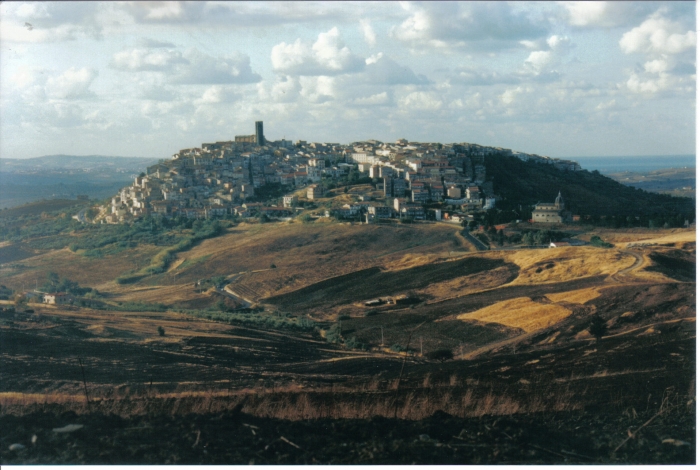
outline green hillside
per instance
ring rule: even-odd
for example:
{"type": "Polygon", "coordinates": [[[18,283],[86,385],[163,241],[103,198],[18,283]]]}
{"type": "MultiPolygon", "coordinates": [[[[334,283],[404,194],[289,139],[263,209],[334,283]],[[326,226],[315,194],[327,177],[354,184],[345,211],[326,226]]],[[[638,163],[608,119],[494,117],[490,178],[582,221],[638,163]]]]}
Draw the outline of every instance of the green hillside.
{"type": "Polygon", "coordinates": [[[675,197],[663,194],[652,193],[626,186],[600,174],[596,171],[562,171],[550,165],[531,162],[524,162],[515,157],[505,156],[490,156],[485,159],[486,173],[493,184],[495,193],[503,198],[499,203],[499,208],[508,209],[523,205],[533,205],[539,202],[553,202],[560,190],[565,201],[567,209],[582,216],[617,216],[648,217],[695,214],[694,199],[675,197]]]}

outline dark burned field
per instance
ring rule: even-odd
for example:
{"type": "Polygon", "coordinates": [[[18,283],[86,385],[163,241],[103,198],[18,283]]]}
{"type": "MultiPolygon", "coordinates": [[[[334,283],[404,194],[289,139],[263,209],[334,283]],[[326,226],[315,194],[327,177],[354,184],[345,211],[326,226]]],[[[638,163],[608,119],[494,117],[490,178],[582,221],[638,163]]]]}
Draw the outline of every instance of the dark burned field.
{"type": "Polygon", "coordinates": [[[261,300],[271,320],[289,313],[316,319],[316,330],[273,329],[240,322],[216,322],[176,312],[124,312],[32,305],[33,313],[0,312],[0,463],[37,463],[326,464],[649,463],[695,464],[696,293],[694,244],[687,249],[677,244],[636,251],[532,251],[467,255],[461,259],[391,270],[384,266],[356,271],[261,300]],[[417,296],[418,302],[367,309],[362,301],[405,293],[417,296]],[[598,340],[588,331],[594,314],[604,320],[606,330],[598,340]],[[443,349],[455,354],[456,360],[430,361],[427,353],[443,349]],[[83,427],[67,434],[52,430],[73,423],[83,427]],[[557,274],[536,269],[555,259],[557,274]],[[616,265],[606,271],[599,270],[595,260],[616,265]],[[328,336],[332,330],[339,334],[341,345],[328,336]],[[542,320],[533,327],[530,316],[542,320]]]}
{"type": "MultiPolygon", "coordinates": [[[[403,356],[346,351],[326,343],[312,334],[288,333],[206,322],[173,314],[114,314],[80,311],[43,312],[44,319],[35,323],[5,316],[1,335],[3,410],[1,417],[0,460],[4,463],[306,463],[695,463],[695,353],[694,282],[623,286],[611,285],[574,315],[546,330],[525,336],[514,330],[502,337],[514,340],[467,361],[432,362],[420,357],[408,357],[401,375],[403,356]],[[599,342],[579,335],[587,326],[586,309],[594,309],[610,323],[608,334],[599,342]],[[83,424],[83,429],[63,435],[51,430],[69,424],[83,424]],[[85,403],[79,357],[84,365],[90,404],[85,403]],[[166,337],[155,336],[156,324],[165,326],[166,337]],[[22,450],[8,450],[14,442],[27,446],[22,450]],[[614,451],[630,434],[636,436],[614,451]]],[[[497,300],[486,292],[473,296],[469,309],[497,300]]],[[[385,314],[347,322],[349,327],[366,328],[385,314]]],[[[520,295],[531,286],[506,287],[500,296],[520,295]]],[[[394,313],[395,317],[412,319],[417,313],[394,313]]],[[[557,285],[548,285],[546,292],[558,291],[557,285]]],[[[422,321],[433,318],[429,310],[422,321]]]]}
{"type": "Polygon", "coordinates": [[[332,278],[286,294],[269,298],[265,301],[284,309],[312,309],[320,307],[327,307],[354,302],[364,299],[368,300],[378,296],[419,289],[431,284],[437,283],[460,276],[466,276],[494,269],[506,265],[502,260],[479,258],[467,258],[455,261],[424,265],[402,270],[387,272],[383,272],[378,268],[371,268],[332,278]]]}
{"type": "Polygon", "coordinates": [[[631,415],[588,412],[540,414],[462,419],[441,413],[420,421],[405,421],[377,417],[370,420],[334,420],[292,421],[261,418],[229,411],[225,412],[192,415],[121,418],[117,416],[35,413],[23,417],[3,416],[0,421],[6,431],[3,441],[20,441],[28,435],[37,435],[36,444],[18,452],[9,452],[4,444],[0,454],[0,458],[4,464],[72,464],[81,463],[104,464],[380,464],[533,464],[665,463],[671,464],[696,462],[694,446],[679,444],[682,439],[694,440],[694,418],[689,414],[670,413],[656,418],[640,437],[631,440],[619,450],[613,452],[629,428],[634,428],[657,413],[649,411],[631,415]],[[71,434],[52,433],[49,429],[63,426],[69,422],[85,423],[83,428],[71,434]]]}
{"type": "MultiPolygon", "coordinates": [[[[34,405],[21,416],[5,413],[0,418],[0,426],[5,430],[0,438],[0,459],[3,463],[184,464],[333,464],[366,463],[380,464],[603,463],[694,463],[696,443],[693,394],[694,340],[691,336],[692,325],[670,324],[657,335],[637,336],[633,334],[603,340],[597,345],[579,344],[514,355],[506,354],[470,362],[466,368],[456,362],[437,364],[410,361],[397,404],[399,417],[417,409],[426,415],[418,420],[393,419],[395,390],[378,382],[375,390],[362,392],[359,382],[352,387],[312,391],[265,391],[208,397],[207,401],[144,396],[116,401],[95,401],[90,408],[75,404],[76,413],[63,405],[34,405]],[[264,417],[273,403],[286,403],[286,419],[264,417]],[[85,427],[67,435],[51,431],[69,424],[80,424],[85,427]],[[381,401],[389,417],[379,417],[367,406],[381,401]],[[340,419],[334,419],[333,408],[356,411],[340,419]],[[27,449],[12,452],[8,448],[12,443],[23,443],[27,449]],[[626,442],[629,432],[637,433],[626,442]],[[36,434],[36,445],[29,443],[36,434]],[[467,410],[468,417],[457,415],[467,410]]],[[[325,370],[325,374],[341,372],[325,370]]]]}

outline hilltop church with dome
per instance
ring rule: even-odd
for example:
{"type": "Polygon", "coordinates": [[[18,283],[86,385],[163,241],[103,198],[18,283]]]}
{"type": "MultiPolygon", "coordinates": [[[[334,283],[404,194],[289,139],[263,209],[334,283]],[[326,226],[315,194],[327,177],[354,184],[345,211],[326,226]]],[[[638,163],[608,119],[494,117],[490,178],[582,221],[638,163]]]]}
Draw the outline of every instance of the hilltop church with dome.
{"type": "Polygon", "coordinates": [[[562,223],[569,220],[571,218],[569,212],[565,211],[565,204],[560,191],[554,203],[538,203],[532,213],[532,221],[536,223],[562,223]]]}

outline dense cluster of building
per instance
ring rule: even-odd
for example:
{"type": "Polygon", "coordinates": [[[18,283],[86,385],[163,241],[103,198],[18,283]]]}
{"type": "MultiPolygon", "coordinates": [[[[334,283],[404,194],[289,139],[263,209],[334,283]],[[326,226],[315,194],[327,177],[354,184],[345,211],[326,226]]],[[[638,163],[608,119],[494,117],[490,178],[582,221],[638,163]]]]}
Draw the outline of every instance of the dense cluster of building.
{"type": "Polygon", "coordinates": [[[564,170],[579,170],[578,163],[513,152],[509,150],[466,143],[455,144],[419,143],[400,139],[393,143],[385,143],[372,140],[350,144],[294,142],[286,140],[268,141],[263,135],[263,122],[255,122],[255,134],[236,136],[234,141],[205,143],[200,147],[181,150],[170,159],[149,167],[146,172],[136,177],[133,184],[122,189],[112,200],[104,220],[109,223],[118,223],[147,215],[158,215],[166,217],[211,218],[229,214],[247,217],[265,214],[274,219],[293,216],[301,195],[310,201],[324,197],[325,181],[336,181],[351,172],[370,178],[378,190],[382,191],[384,199],[358,197],[356,202],[327,212],[338,217],[362,217],[366,220],[397,217],[419,219],[448,217],[439,209],[446,204],[458,209],[458,214],[467,215],[494,207],[496,200],[492,183],[486,179],[485,158],[493,154],[509,155],[554,165],[564,170]],[[287,188],[289,195],[284,197],[280,206],[271,206],[250,200],[267,184],[278,184],[287,188]]]}

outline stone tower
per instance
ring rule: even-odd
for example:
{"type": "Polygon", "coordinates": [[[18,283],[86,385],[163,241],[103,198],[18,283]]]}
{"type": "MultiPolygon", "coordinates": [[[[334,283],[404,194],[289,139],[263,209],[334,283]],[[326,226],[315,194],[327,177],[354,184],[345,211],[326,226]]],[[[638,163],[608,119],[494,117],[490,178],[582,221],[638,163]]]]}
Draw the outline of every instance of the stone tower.
{"type": "Polygon", "coordinates": [[[265,140],[263,132],[263,121],[256,121],[255,124],[255,142],[257,146],[261,146],[265,145],[265,140]]]}

